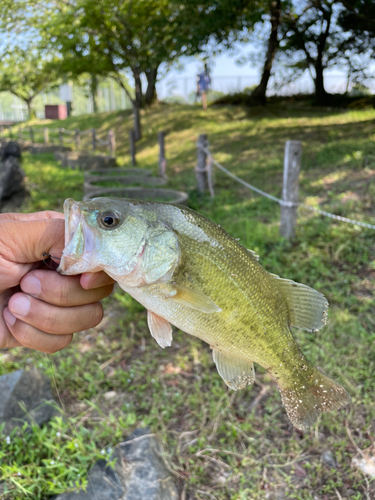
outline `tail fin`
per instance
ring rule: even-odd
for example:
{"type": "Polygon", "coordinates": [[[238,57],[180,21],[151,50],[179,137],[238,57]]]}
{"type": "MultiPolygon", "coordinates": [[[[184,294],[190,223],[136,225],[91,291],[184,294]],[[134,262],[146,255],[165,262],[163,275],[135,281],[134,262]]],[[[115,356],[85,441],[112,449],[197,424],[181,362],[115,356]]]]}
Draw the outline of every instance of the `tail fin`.
{"type": "Polygon", "coordinates": [[[316,367],[310,366],[308,383],[305,378],[302,384],[298,381],[293,388],[279,388],[283,403],[287,413],[293,425],[301,430],[307,430],[309,426],[313,424],[321,413],[338,409],[350,402],[350,397],[346,390],[321,372],[316,367]]]}

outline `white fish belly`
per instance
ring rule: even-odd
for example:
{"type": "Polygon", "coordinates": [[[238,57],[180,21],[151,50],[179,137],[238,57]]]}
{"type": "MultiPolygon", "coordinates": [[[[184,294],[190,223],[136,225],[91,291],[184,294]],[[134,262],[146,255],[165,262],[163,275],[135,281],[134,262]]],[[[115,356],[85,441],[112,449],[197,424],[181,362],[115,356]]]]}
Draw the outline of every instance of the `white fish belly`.
{"type": "Polygon", "coordinates": [[[216,328],[214,329],[210,328],[209,322],[204,321],[206,314],[200,312],[189,307],[179,304],[172,299],[165,299],[153,296],[146,292],[144,288],[128,287],[120,284],[121,288],[128,293],[148,310],[169,321],[172,325],[185,332],[201,339],[209,344],[218,345],[220,336],[216,328]]]}

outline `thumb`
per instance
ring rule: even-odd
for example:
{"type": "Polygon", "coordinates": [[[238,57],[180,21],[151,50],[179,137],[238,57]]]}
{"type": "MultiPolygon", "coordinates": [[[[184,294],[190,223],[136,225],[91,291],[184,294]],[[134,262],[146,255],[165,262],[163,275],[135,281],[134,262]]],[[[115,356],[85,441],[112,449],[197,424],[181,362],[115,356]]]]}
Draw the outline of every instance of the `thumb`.
{"type": "Polygon", "coordinates": [[[41,220],[5,220],[0,222],[0,256],[9,261],[21,263],[31,263],[39,261],[43,259],[43,253],[50,253],[55,256],[59,257],[64,247],[64,219],[43,219],[41,220]]]}

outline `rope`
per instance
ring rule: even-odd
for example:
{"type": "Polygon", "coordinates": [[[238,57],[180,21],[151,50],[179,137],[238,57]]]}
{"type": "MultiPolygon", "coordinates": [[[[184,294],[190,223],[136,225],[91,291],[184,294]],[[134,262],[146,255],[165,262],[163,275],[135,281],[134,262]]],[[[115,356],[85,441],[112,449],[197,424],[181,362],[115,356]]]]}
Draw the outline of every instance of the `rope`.
{"type": "Polygon", "coordinates": [[[96,140],[97,144],[101,145],[105,145],[105,146],[109,144],[109,141],[107,140],[103,140],[99,138],[96,138],[96,140]]]}
{"type": "Polygon", "coordinates": [[[214,197],[212,182],[212,164],[213,164],[232,178],[238,182],[259,194],[269,199],[278,203],[282,206],[291,207],[301,207],[339,221],[370,229],[375,229],[375,225],[370,224],[351,219],[327,212],[322,210],[305,204],[286,201],[269,194],[250,184],[236,176],[224,167],[213,158],[209,150],[198,144],[198,147],[206,153],[209,159],[206,169],[208,176],[208,181],[211,197],[214,197]]]}
{"type": "Polygon", "coordinates": [[[75,133],[75,131],[72,131],[64,128],[60,128],[59,131],[63,132],[65,134],[70,135],[74,135],[75,133]]]}

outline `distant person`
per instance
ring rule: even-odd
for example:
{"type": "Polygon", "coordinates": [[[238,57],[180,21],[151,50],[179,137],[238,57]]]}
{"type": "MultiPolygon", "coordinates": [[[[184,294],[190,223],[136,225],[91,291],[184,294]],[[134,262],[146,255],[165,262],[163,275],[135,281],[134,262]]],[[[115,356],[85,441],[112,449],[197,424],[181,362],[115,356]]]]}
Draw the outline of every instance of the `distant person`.
{"type": "Polygon", "coordinates": [[[207,64],[205,64],[204,67],[204,71],[199,74],[198,73],[197,84],[197,95],[201,95],[202,97],[202,101],[203,109],[206,110],[207,108],[207,93],[210,87],[211,81],[207,64]]]}

